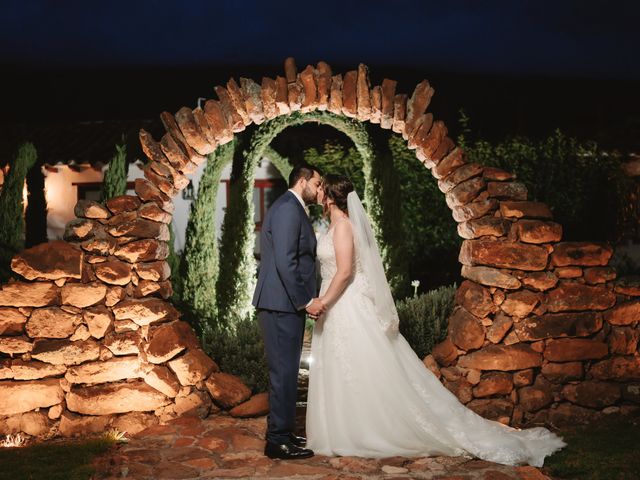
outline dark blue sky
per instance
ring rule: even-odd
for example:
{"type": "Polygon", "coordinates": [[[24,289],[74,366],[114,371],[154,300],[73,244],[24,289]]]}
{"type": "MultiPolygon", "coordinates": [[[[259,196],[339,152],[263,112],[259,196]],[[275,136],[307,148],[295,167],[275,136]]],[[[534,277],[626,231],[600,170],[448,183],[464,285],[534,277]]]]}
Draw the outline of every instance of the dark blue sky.
{"type": "Polygon", "coordinates": [[[632,1],[523,0],[415,1],[398,0],[376,1],[327,1],[313,2],[183,0],[179,1],[5,0],[0,3],[0,64],[26,67],[143,67],[227,65],[280,65],[285,57],[294,55],[299,65],[324,60],[331,64],[352,65],[362,62],[372,65],[411,67],[456,72],[640,79],[640,8],[632,1]]]}

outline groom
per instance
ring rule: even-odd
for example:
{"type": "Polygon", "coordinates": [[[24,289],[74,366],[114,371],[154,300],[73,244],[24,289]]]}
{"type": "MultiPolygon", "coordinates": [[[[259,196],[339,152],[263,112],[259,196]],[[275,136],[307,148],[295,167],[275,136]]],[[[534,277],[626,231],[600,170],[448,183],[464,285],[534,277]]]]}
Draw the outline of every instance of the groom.
{"type": "Polygon", "coordinates": [[[260,241],[261,255],[260,270],[252,304],[258,309],[258,317],[266,351],[270,382],[269,400],[270,408],[264,454],[271,458],[290,459],[308,458],[314,455],[313,451],[305,448],[306,438],[294,435],[298,373],[302,347],[306,312],[314,318],[323,313],[326,308],[316,296],[316,238],[308,217],[307,205],[317,203],[317,195],[321,180],[321,172],[310,165],[301,165],[293,168],[289,177],[289,190],[274,202],[268,211],[263,222],[260,241]]]}

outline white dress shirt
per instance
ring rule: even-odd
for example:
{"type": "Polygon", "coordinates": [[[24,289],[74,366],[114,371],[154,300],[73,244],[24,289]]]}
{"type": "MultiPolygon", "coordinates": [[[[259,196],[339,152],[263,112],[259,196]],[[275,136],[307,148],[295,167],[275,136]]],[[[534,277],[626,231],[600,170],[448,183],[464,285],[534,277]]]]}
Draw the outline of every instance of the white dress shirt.
{"type": "Polygon", "coordinates": [[[295,191],[291,189],[288,190],[295,196],[302,206],[306,213],[308,217],[309,215],[309,211],[307,206],[301,196],[295,191]]]}

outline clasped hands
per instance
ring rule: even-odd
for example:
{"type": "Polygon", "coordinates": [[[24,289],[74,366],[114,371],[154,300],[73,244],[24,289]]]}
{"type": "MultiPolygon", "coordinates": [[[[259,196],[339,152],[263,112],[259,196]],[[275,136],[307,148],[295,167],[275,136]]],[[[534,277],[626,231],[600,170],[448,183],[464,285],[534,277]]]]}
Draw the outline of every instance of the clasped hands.
{"type": "Polygon", "coordinates": [[[320,298],[314,298],[311,304],[306,307],[306,311],[310,317],[317,321],[320,315],[324,314],[327,308],[320,298]]]}

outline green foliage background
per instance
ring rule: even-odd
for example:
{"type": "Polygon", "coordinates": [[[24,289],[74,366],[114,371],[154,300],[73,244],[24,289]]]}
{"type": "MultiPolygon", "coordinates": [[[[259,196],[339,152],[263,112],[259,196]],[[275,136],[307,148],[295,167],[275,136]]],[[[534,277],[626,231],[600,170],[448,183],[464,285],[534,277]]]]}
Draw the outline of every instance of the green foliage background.
{"type": "MultiPolygon", "coordinates": [[[[376,194],[380,194],[379,205],[387,212],[381,218],[386,224],[383,230],[387,235],[385,247],[394,250],[387,253],[393,260],[391,268],[387,267],[396,298],[403,298],[410,293],[409,282],[415,278],[421,281],[421,292],[459,280],[459,268],[457,256],[461,242],[456,229],[456,224],[435,180],[424,166],[416,160],[415,153],[406,147],[406,143],[400,136],[386,132],[370,132],[375,139],[376,159],[373,164],[377,170],[375,176],[376,194]],[[383,181],[397,185],[397,188],[376,188],[383,181]]],[[[362,172],[362,161],[354,147],[334,140],[325,142],[321,148],[313,147],[304,150],[304,160],[320,167],[324,171],[343,174],[349,176],[360,196],[364,190],[364,176],[362,172]]]]}
{"type": "Polygon", "coordinates": [[[16,157],[10,163],[10,168],[0,192],[0,282],[4,282],[11,277],[10,263],[13,256],[24,248],[25,234],[23,191],[25,179],[28,171],[37,163],[37,153],[33,144],[25,143],[19,147],[16,157]]]}
{"type": "MultiPolygon", "coordinates": [[[[501,168],[516,174],[516,180],[525,184],[529,192],[529,200],[545,202],[554,213],[554,221],[563,225],[563,241],[610,241],[615,243],[622,235],[620,215],[633,181],[624,175],[620,167],[624,157],[615,153],[603,153],[595,142],[578,140],[567,136],[558,130],[551,132],[547,137],[535,139],[522,136],[510,136],[494,143],[473,135],[469,118],[461,111],[458,144],[467,153],[468,161],[501,168]]],[[[374,140],[377,157],[384,156],[387,148],[392,158],[393,171],[385,175],[396,175],[400,190],[399,196],[393,191],[381,191],[381,203],[393,213],[390,222],[395,228],[385,228],[394,235],[388,242],[397,253],[396,265],[405,285],[412,280],[417,279],[423,292],[445,285],[461,281],[458,255],[462,240],[457,233],[456,224],[435,179],[407,147],[405,141],[398,135],[374,129],[370,132],[374,140]]],[[[334,139],[326,142],[322,148],[312,147],[304,151],[305,160],[320,165],[327,171],[343,173],[354,178],[357,189],[364,189],[364,177],[357,175],[361,166],[356,150],[346,142],[334,139]]],[[[396,298],[403,298],[408,293],[406,289],[396,290],[396,298]]],[[[625,267],[625,271],[634,272],[634,267],[625,267]]]]}
{"type": "Polygon", "coordinates": [[[595,141],[580,141],[556,130],[545,138],[534,139],[523,136],[510,136],[498,142],[492,142],[473,136],[469,118],[462,111],[460,116],[461,132],[456,142],[466,151],[469,160],[483,165],[494,166],[516,174],[516,180],[525,184],[529,193],[529,200],[545,202],[554,213],[554,221],[563,225],[563,240],[596,241],[616,241],[620,233],[619,224],[622,205],[633,181],[624,175],[621,166],[623,156],[615,152],[602,152],[595,141]]]}

